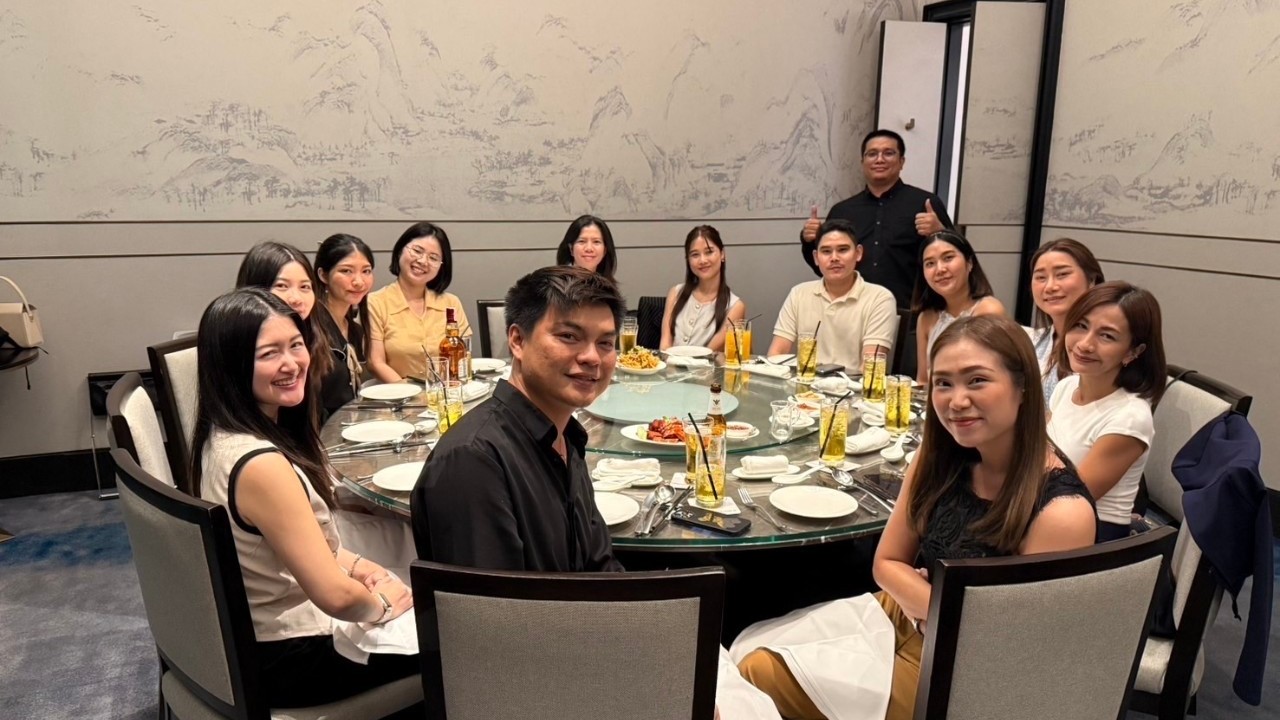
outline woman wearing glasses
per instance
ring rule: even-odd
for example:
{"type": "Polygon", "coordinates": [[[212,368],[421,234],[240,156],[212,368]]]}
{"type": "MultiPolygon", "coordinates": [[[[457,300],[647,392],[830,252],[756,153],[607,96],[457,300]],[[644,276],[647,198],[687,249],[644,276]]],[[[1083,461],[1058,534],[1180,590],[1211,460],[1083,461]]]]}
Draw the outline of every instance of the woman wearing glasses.
{"type": "Polygon", "coordinates": [[[453,308],[462,336],[470,336],[471,329],[459,297],[445,291],[452,280],[452,263],[450,242],[444,230],[430,222],[420,222],[409,227],[401,236],[393,248],[390,269],[397,281],[369,295],[368,304],[370,319],[369,369],[379,380],[389,383],[399,382],[407,376],[427,377],[426,354],[436,355],[445,333],[446,309],[453,308]]]}
{"type": "Polygon", "coordinates": [[[574,220],[567,230],[562,241],[557,250],[557,264],[583,267],[598,273],[610,279],[615,279],[617,260],[613,239],[607,224],[600,218],[590,215],[583,215],[574,220]]]}

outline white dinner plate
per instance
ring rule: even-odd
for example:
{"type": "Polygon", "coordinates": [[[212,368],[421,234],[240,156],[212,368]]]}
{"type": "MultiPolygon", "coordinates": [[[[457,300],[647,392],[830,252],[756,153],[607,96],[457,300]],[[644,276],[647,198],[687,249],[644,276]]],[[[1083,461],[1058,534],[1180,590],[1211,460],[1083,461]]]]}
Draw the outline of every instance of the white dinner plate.
{"type": "Polygon", "coordinates": [[[393,466],[381,469],[374,474],[371,479],[372,483],[381,489],[398,492],[407,492],[412,490],[424,467],[426,461],[418,461],[393,466]]]}
{"type": "MultiPolygon", "coordinates": [[[[861,415],[863,423],[868,426],[880,427],[885,425],[885,419],[883,414],[879,413],[865,413],[861,415]]],[[[909,422],[915,422],[920,418],[913,410],[909,417],[909,422]]]]}
{"type": "Polygon", "coordinates": [[[714,351],[707,347],[687,345],[669,347],[665,352],[666,355],[671,356],[694,358],[708,357],[714,355],[714,351]]]}
{"type": "Polygon", "coordinates": [[[506,361],[500,359],[486,358],[473,358],[471,361],[471,366],[474,371],[483,373],[496,372],[501,370],[507,366],[506,361]]]}
{"type": "Polygon", "coordinates": [[[630,374],[643,376],[656,374],[668,367],[664,361],[659,360],[656,366],[652,368],[641,369],[633,368],[628,368],[620,363],[615,366],[617,370],[630,374]]]}
{"type": "Polygon", "coordinates": [[[616,493],[602,493],[598,492],[594,495],[596,505],[607,525],[612,526],[627,522],[638,515],[640,507],[635,500],[627,496],[616,493]]]}
{"type": "MultiPolygon", "coordinates": [[[[851,472],[860,468],[860,465],[849,460],[845,460],[838,465],[838,469],[851,472]]],[[[820,460],[814,460],[806,463],[807,467],[812,468],[826,465],[820,460]]]]}
{"type": "Polygon", "coordinates": [[[683,447],[684,441],[678,441],[668,442],[651,440],[647,438],[647,424],[637,424],[624,427],[619,432],[628,439],[648,444],[669,447],[683,447]]]}
{"type": "Polygon", "coordinates": [[[914,451],[907,452],[905,456],[905,461],[908,465],[913,462],[916,456],[916,451],[912,450],[914,451]]]}
{"type": "Polygon", "coordinates": [[[800,468],[793,464],[789,464],[786,470],[781,472],[755,473],[747,473],[743,467],[739,467],[734,469],[731,474],[740,479],[747,480],[767,480],[779,475],[794,474],[799,472],[800,468]]]}
{"type": "Polygon", "coordinates": [[[802,412],[793,413],[791,425],[792,429],[811,427],[816,423],[816,419],[802,412]]]}
{"type": "Polygon", "coordinates": [[[849,495],[841,491],[825,487],[808,485],[796,485],[775,489],[769,496],[770,503],[777,509],[796,516],[817,519],[829,519],[843,517],[858,511],[858,503],[849,495]]]}
{"type": "Polygon", "coordinates": [[[388,420],[374,420],[342,428],[341,437],[350,442],[390,442],[399,440],[413,434],[415,429],[413,425],[407,422],[388,420]]]}
{"type": "Polygon", "coordinates": [[[749,423],[736,421],[727,422],[726,431],[726,435],[729,440],[737,441],[749,439],[755,437],[760,433],[759,429],[749,423]]]}
{"type": "Polygon", "coordinates": [[[423,392],[423,387],[410,383],[393,383],[391,384],[379,384],[361,388],[360,395],[364,400],[397,401],[409,399],[423,392]]]}

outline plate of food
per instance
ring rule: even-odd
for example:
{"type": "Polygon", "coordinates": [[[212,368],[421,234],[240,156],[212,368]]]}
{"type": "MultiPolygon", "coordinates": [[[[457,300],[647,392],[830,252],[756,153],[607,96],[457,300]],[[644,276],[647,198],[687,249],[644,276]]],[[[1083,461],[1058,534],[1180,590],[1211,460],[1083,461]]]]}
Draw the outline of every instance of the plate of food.
{"type": "Polygon", "coordinates": [[[706,347],[690,345],[670,346],[665,352],[666,355],[676,357],[697,358],[714,356],[714,351],[706,347]]]}
{"type": "Polygon", "coordinates": [[[795,403],[798,410],[802,413],[811,417],[815,417],[820,414],[822,401],[825,397],[821,393],[810,391],[798,393],[791,398],[795,403]]]}
{"type": "Polygon", "coordinates": [[[666,363],[660,360],[655,353],[645,348],[635,347],[630,350],[619,355],[617,361],[617,368],[625,372],[636,375],[651,375],[659,372],[666,368],[666,363]]]}
{"type": "Polygon", "coordinates": [[[753,425],[745,422],[733,421],[726,424],[726,436],[731,440],[745,440],[759,435],[760,430],[753,425]]]}
{"type": "Polygon", "coordinates": [[[667,417],[656,419],[647,424],[639,424],[623,427],[619,432],[626,438],[640,442],[656,445],[671,446],[682,446],[686,440],[683,425],[679,419],[667,417]]]}

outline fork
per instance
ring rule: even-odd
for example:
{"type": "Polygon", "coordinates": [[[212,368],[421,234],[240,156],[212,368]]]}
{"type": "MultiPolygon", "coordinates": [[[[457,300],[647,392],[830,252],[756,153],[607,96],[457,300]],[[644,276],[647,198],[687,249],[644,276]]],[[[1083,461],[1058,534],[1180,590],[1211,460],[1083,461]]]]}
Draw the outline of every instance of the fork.
{"type": "Polygon", "coordinates": [[[789,527],[779,522],[753,499],[746,487],[738,487],[739,496],[743,504],[762,516],[780,532],[792,532],[789,527]]]}

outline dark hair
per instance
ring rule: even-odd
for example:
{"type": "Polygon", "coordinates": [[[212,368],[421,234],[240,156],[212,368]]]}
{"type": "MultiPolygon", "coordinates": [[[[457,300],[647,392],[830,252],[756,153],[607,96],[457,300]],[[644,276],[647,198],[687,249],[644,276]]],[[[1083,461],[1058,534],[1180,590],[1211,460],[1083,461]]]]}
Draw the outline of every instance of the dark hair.
{"type": "Polygon", "coordinates": [[[615,247],[611,232],[604,220],[592,215],[582,215],[571,222],[557,250],[556,262],[560,265],[573,265],[572,249],[583,229],[592,226],[599,227],[605,247],[605,256],[595,271],[612,280],[615,278],[617,259],[615,247]]]}
{"type": "Polygon", "coordinates": [[[504,319],[506,327],[517,326],[525,337],[531,336],[534,328],[551,308],[563,315],[583,306],[606,305],[614,317],[615,327],[619,326],[626,307],[625,301],[613,280],[599,273],[573,266],[552,266],[539,269],[520,278],[508,291],[505,298],[504,319]]]}
{"type": "MultiPolygon", "coordinates": [[[[344,259],[354,253],[360,253],[368,262],[371,269],[376,266],[373,253],[366,243],[359,238],[352,235],[339,233],[332,235],[324,240],[317,251],[315,265],[320,283],[319,304],[323,306],[327,314],[328,308],[324,301],[328,294],[328,285],[319,275],[319,270],[329,274],[344,259]]],[[[368,330],[370,326],[368,311],[368,292],[358,305],[347,309],[346,316],[347,322],[358,322],[363,330],[361,352],[364,358],[368,356],[371,339],[368,330]]]]}
{"type": "Polygon", "coordinates": [[[824,236],[831,232],[840,232],[847,235],[852,241],[855,247],[859,244],[859,240],[856,234],[856,230],[854,225],[851,221],[839,218],[826,219],[821,225],[816,236],[816,240],[814,244],[814,252],[816,252],[824,236]]]}
{"type": "Polygon", "coordinates": [[[1122,367],[1116,379],[1116,385],[1149,401],[1153,407],[1158,403],[1166,388],[1167,367],[1162,337],[1162,317],[1159,303],[1151,292],[1123,281],[1113,281],[1095,285],[1073,304],[1067,315],[1064,331],[1055,343],[1051,356],[1053,363],[1047,371],[1052,372],[1055,365],[1061,378],[1070,367],[1065,335],[1094,309],[1107,305],[1117,305],[1128,321],[1131,340],[1130,349],[1143,345],[1143,349],[1129,364],[1122,367]]]}
{"type": "Polygon", "coordinates": [[[872,140],[879,137],[892,139],[896,142],[900,156],[905,158],[905,141],[901,135],[891,130],[885,129],[876,129],[867,134],[864,138],[861,145],[861,152],[865,154],[867,145],[872,140]]]}
{"type": "Polygon", "coordinates": [[[220,296],[207,307],[199,324],[197,347],[198,369],[198,401],[190,462],[193,492],[199,498],[201,486],[203,451],[215,428],[234,433],[248,434],[271,443],[307,476],[315,490],[329,507],[334,507],[332,484],[325,470],[326,464],[317,424],[319,402],[314,383],[308,382],[303,401],[296,407],[280,407],[275,423],[262,411],[252,391],[257,339],[263,325],[271,316],[290,318],[310,347],[311,327],[279,297],[259,287],[245,287],[220,296]]]}
{"type": "MultiPolygon", "coordinates": [[[[958,319],[942,331],[933,346],[929,359],[929,368],[935,367],[935,358],[942,349],[967,338],[997,354],[1020,392],[1020,403],[1013,431],[1013,452],[1005,480],[986,513],[970,526],[971,531],[983,541],[1007,553],[1016,551],[1033,520],[1046,478],[1045,461],[1049,444],[1045,421],[1045,407],[1037,358],[1028,334],[1012,320],[1002,315],[982,315],[958,319]]],[[[917,454],[917,465],[908,507],[908,519],[918,534],[925,535],[938,503],[960,479],[965,468],[980,460],[977,449],[962,447],[941,423],[939,410],[933,406],[933,397],[930,391],[922,443],[917,454]]]]}
{"type": "Polygon", "coordinates": [[[400,260],[406,246],[414,240],[427,237],[434,238],[440,246],[442,262],[434,278],[426,283],[428,289],[437,293],[444,293],[452,282],[452,262],[450,241],[443,228],[428,222],[419,222],[412,225],[404,231],[393,247],[389,272],[398,277],[400,273],[400,260]]]}
{"type": "MultiPolygon", "coordinates": [[[[684,245],[686,271],[683,285],[672,309],[669,330],[674,336],[676,325],[676,318],[683,309],[696,288],[699,281],[692,269],[688,259],[688,255],[693,244],[697,239],[702,238],[723,252],[724,244],[718,231],[710,225],[698,225],[688,233],[684,245]]],[[[714,310],[714,327],[716,333],[726,319],[730,297],[730,289],[727,283],[727,269],[722,259],[719,274],[719,283],[714,310]]]]}
{"type": "Polygon", "coordinates": [[[943,230],[929,236],[920,246],[917,254],[918,266],[911,301],[911,311],[917,315],[925,310],[945,310],[947,301],[933,289],[926,280],[924,265],[924,255],[927,248],[937,241],[945,242],[956,248],[970,265],[968,279],[969,297],[975,300],[993,295],[993,289],[981,266],[975,251],[969,241],[960,234],[952,230],[943,230]]]}
{"type": "MultiPolygon", "coordinates": [[[[1105,277],[1098,261],[1088,247],[1076,240],[1069,238],[1059,238],[1041,246],[1034,252],[1030,260],[1030,269],[1033,276],[1035,267],[1041,257],[1050,252],[1061,252],[1071,257],[1085,275],[1091,287],[1105,282],[1105,277]]],[[[1052,327],[1052,320],[1036,305],[1034,312],[1034,327],[1042,329],[1052,327]]]]}
{"type": "MultiPolygon", "coordinates": [[[[236,283],[237,288],[255,287],[270,291],[281,270],[291,262],[297,262],[305,271],[314,291],[321,286],[311,263],[301,251],[291,245],[272,241],[264,241],[253,246],[244,257],[238,272],[236,283]]],[[[334,368],[330,344],[322,326],[325,315],[317,312],[314,305],[306,320],[311,329],[307,344],[311,357],[310,379],[311,389],[319,390],[321,379],[334,368]]]]}

